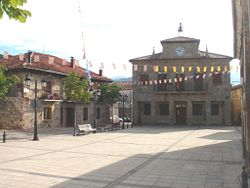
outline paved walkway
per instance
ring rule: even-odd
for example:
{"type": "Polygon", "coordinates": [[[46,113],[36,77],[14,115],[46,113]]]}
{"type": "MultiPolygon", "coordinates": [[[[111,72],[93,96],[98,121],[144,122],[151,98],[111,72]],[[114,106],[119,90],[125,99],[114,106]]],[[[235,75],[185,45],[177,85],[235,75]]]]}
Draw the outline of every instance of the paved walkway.
{"type": "Polygon", "coordinates": [[[118,188],[206,188],[240,188],[239,183],[242,163],[241,136],[238,130],[234,127],[182,127],[178,128],[174,127],[149,127],[145,126],[111,132],[106,132],[81,136],[72,137],[72,129],[39,129],[39,135],[40,141],[32,141],[32,131],[28,132],[7,131],[7,143],[0,143],[0,187],[29,188],[78,188],[87,187],[91,188],[102,187],[109,188],[113,187],[118,188]]]}

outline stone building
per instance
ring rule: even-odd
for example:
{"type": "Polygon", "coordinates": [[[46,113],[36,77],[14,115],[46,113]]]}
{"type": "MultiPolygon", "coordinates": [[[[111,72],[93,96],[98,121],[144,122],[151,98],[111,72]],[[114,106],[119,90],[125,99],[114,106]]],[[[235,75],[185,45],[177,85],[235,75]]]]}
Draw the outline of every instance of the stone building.
{"type": "MultiPolygon", "coordinates": [[[[77,61],[72,56],[70,61],[50,55],[33,52],[29,52],[25,54],[15,55],[4,54],[0,60],[0,65],[6,66],[8,70],[7,74],[11,75],[15,74],[19,77],[20,81],[16,86],[12,87],[6,100],[0,101],[0,128],[29,128],[34,126],[34,109],[35,87],[35,82],[37,82],[37,93],[38,103],[37,120],[38,126],[55,127],[73,127],[76,118],[76,123],[90,123],[92,124],[105,123],[110,121],[109,107],[103,103],[101,103],[92,101],[88,103],[77,103],[64,100],[63,85],[63,80],[69,73],[74,72],[78,74],[82,78],[87,78],[88,74],[84,68],[80,67],[77,61]],[[31,79],[31,84],[29,87],[25,85],[25,80],[27,77],[31,79]],[[42,79],[47,82],[45,88],[41,83],[42,79]],[[94,119],[94,113],[96,117],[94,119]]],[[[101,71],[97,74],[90,71],[92,85],[93,89],[97,89],[103,83],[107,83],[112,82],[112,80],[103,76],[101,71]]]]}
{"type": "Polygon", "coordinates": [[[132,82],[130,81],[115,81],[117,82],[113,82],[113,84],[121,86],[120,94],[123,96],[127,96],[125,101],[124,102],[124,107],[122,101],[118,102],[118,111],[119,117],[122,117],[123,113],[132,120],[133,109],[132,107],[133,101],[133,97],[132,82]]]}
{"type": "Polygon", "coordinates": [[[242,85],[236,85],[231,88],[231,114],[232,124],[235,125],[241,125],[241,118],[242,102],[242,85]]]}
{"type": "Polygon", "coordinates": [[[163,49],[161,53],[154,52],[150,55],[132,59],[130,61],[133,65],[133,116],[133,121],[138,124],[188,125],[231,125],[230,98],[230,84],[229,63],[232,58],[228,56],[207,52],[209,51],[199,51],[199,44],[201,40],[180,36],[161,41],[163,49]]]}
{"type": "Polygon", "coordinates": [[[232,0],[233,15],[234,37],[234,57],[240,60],[241,73],[242,96],[242,116],[241,118],[242,122],[243,150],[243,154],[248,173],[249,176],[250,172],[250,73],[249,75],[250,67],[250,26],[249,22],[250,18],[250,4],[249,0],[232,0]]]}

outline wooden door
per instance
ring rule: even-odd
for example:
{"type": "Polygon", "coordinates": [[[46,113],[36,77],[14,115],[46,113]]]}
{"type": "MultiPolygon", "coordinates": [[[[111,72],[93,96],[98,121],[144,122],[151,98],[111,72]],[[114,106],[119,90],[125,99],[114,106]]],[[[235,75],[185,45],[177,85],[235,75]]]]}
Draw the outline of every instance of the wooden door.
{"type": "Polygon", "coordinates": [[[66,127],[73,127],[74,126],[74,122],[75,118],[74,108],[66,108],[66,127]]]}

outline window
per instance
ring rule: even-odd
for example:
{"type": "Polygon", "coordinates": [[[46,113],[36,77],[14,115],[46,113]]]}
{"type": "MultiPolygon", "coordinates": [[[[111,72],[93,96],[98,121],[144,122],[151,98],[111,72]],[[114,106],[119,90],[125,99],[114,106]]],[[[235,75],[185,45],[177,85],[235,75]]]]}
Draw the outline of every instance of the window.
{"type": "Polygon", "coordinates": [[[83,108],[83,120],[88,120],[88,108],[83,108]]]}
{"type": "Polygon", "coordinates": [[[141,85],[145,85],[149,84],[149,78],[148,74],[141,74],[140,77],[140,81],[141,85]]]}
{"type": "Polygon", "coordinates": [[[158,91],[167,91],[167,84],[168,86],[167,80],[168,82],[167,78],[167,74],[158,74],[157,76],[158,82],[158,86],[157,84],[158,91]]]}
{"type": "Polygon", "coordinates": [[[195,74],[194,75],[194,90],[197,91],[203,91],[203,74],[201,73],[197,73],[195,74]]]}
{"type": "Polygon", "coordinates": [[[151,105],[149,103],[145,103],[147,104],[144,104],[144,115],[150,115],[151,113],[151,105]]]}
{"type": "Polygon", "coordinates": [[[203,114],[203,110],[204,112],[203,107],[203,103],[193,102],[192,107],[192,114],[198,116],[204,115],[203,114]]]}
{"type": "Polygon", "coordinates": [[[221,84],[222,82],[222,77],[221,73],[214,73],[213,76],[213,84],[221,84]]]}
{"type": "Polygon", "coordinates": [[[159,105],[159,114],[162,115],[169,115],[169,104],[167,103],[162,103],[160,104],[159,105]]]}
{"type": "Polygon", "coordinates": [[[219,115],[219,104],[217,103],[212,103],[211,106],[211,115],[219,115]]]}
{"type": "Polygon", "coordinates": [[[97,114],[96,112],[96,119],[100,119],[101,115],[101,110],[102,109],[98,108],[96,110],[97,114]]]}
{"type": "Polygon", "coordinates": [[[176,91],[184,91],[185,89],[185,74],[181,73],[182,74],[176,74],[176,78],[175,76],[176,80],[176,91]]]}
{"type": "Polygon", "coordinates": [[[52,94],[52,82],[51,81],[47,81],[46,84],[46,88],[45,89],[46,93],[51,94],[52,94]]]}
{"type": "Polygon", "coordinates": [[[43,116],[44,120],[51,120],[52,118],[52,109],[48,107],[45,107],[44,110],[43,116]]]}

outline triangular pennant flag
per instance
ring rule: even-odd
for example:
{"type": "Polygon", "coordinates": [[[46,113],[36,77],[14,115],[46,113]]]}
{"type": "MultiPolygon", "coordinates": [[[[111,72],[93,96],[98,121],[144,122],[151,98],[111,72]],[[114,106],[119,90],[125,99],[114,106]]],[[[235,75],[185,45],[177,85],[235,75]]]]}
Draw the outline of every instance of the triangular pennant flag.
{"type": "Polygon", "coordinates": [[[184,73],[185,71],[185,67],[183,66],[181,66],[181,73],[184,73]]]}
{"type": "Polygon", "coordinates": [[[166,66],[164,66],[164,72],[166,73],[168,71],[168,67],[166,66]]]}
{"type": "Polygon", "coordinates": [[[176,73],[177,69],[176,70],[176,66],[173,66],[173,72],[176,73]]]}
{"type": "Polygon", "coordinates": [[[159,70],[159,66],[155,65],[154,68],[154,72],[158,72],[159,70]]]}
{"type": "Polygon", "coordinates": [[[214,72],[214,66],[211,66],[211,72],[214,72]]]}
{"type": "Polygon", "coordinates": [[[105,63],[101,62],[101,67],[99,68],[104,69],[104,64],[105,63]]]}
{"type": "Polygon", "coordinates": [[[190,65],[188,69],[190,73],[191,71],[192,73],[192,67],[190,65]]]}
{"type": "Polygon", "coordinates": [[[221,71],[221,67],[219,65],[217,68],[218,73],[219,72],[221,71]]]}
{"type": "Polygon", "coordinates": [[[196,69],[199,74],[200,72],[200,67],[198,66],[197,65],[196,69]]]}
{"type": "Polygon", "coordinates": [[[206,72],[207,71],[207,67],[205,66],[204,65],[203,72],[206,72]]]}
{"type": "Polygon", "coordinates": [[[112,64],[114,71],[116,69],[116,65],[114,63],[112,64]]]}

